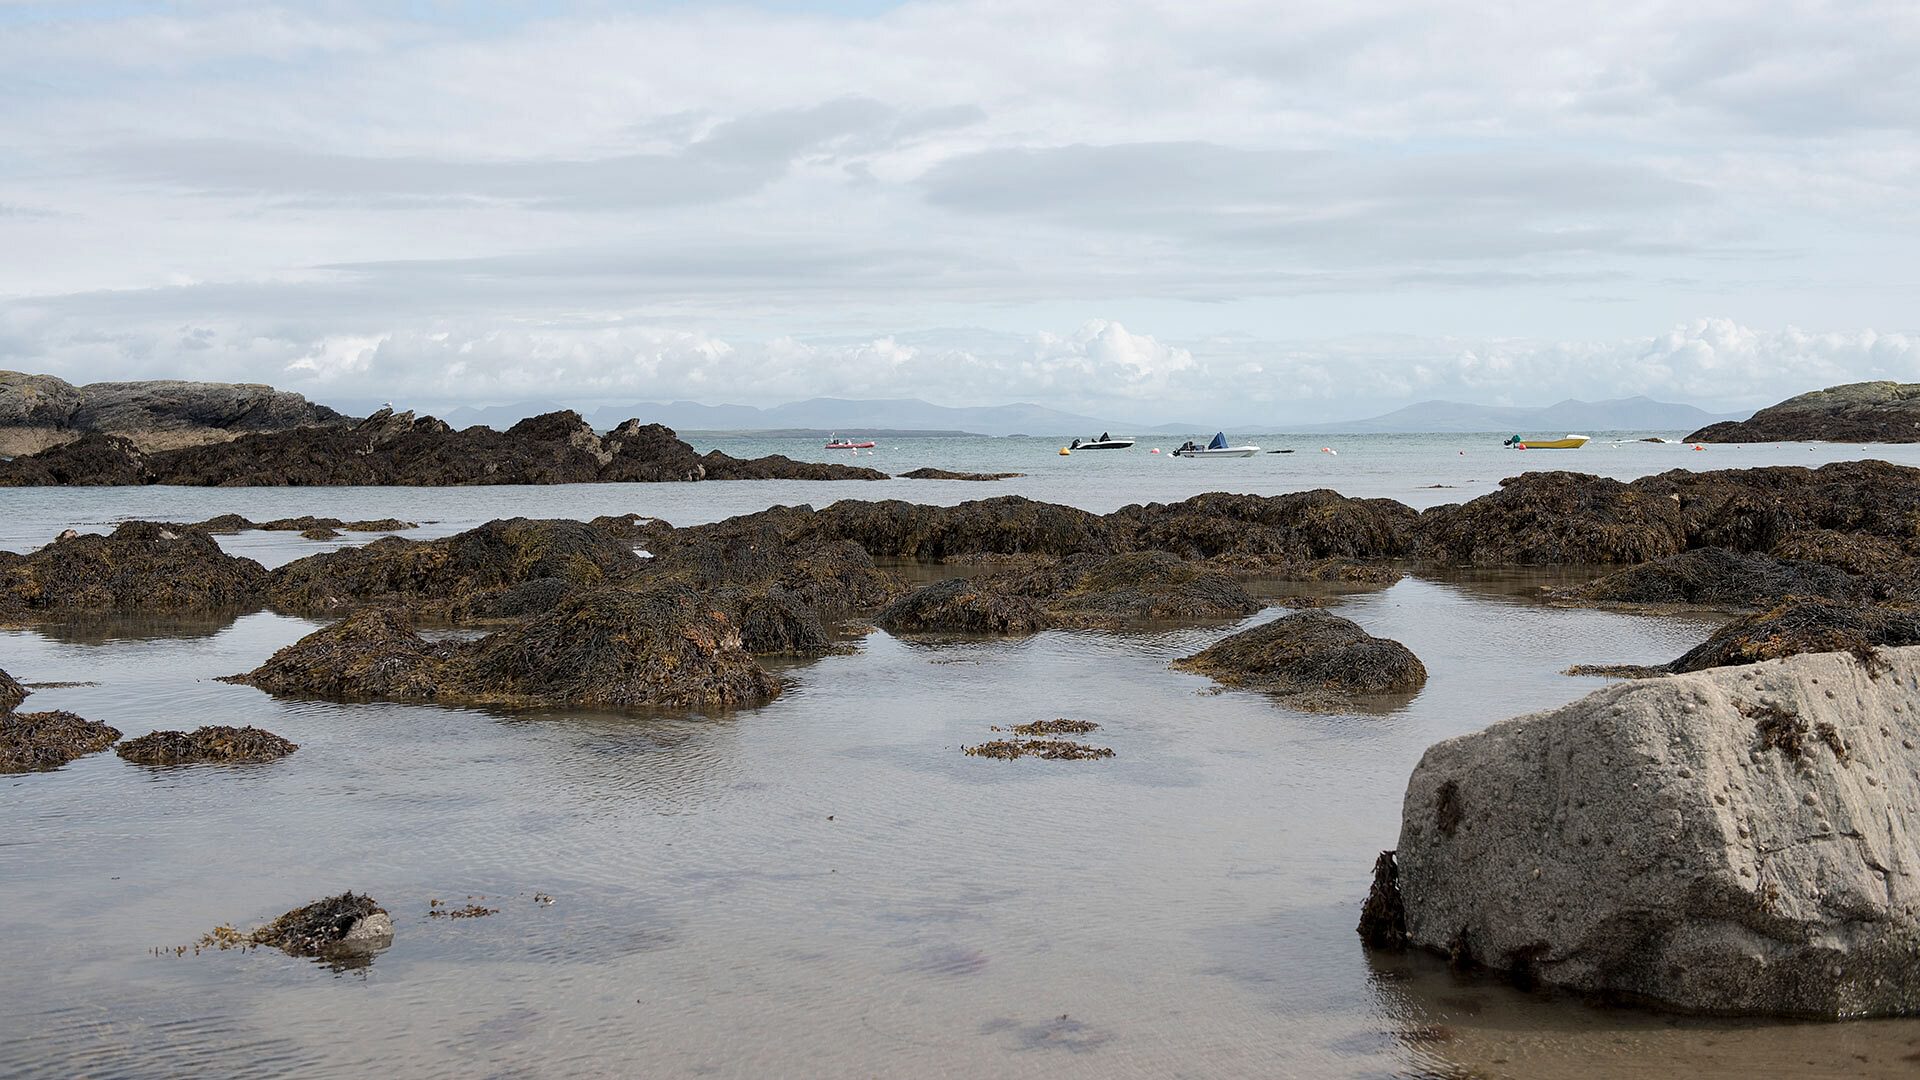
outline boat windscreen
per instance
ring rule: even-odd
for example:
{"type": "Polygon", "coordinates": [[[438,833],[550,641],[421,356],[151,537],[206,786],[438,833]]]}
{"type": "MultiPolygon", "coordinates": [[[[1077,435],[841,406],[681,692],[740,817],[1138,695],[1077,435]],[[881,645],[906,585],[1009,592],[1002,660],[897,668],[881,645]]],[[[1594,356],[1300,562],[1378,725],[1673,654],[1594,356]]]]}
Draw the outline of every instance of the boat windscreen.
{"type": "Polygon", "coordinates": [[[1228,444],[1224,432],[1218,432],[1214,437],[1208,447],[1210,449],[1222,449],[1226,448],[1228,444]]]}

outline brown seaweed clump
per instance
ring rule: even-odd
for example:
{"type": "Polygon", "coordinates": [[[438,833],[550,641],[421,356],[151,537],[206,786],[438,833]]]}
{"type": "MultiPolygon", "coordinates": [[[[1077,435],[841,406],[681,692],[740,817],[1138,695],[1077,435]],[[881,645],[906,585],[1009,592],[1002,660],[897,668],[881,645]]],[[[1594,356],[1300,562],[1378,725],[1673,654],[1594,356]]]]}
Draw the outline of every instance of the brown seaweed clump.
{"type": "Polygon", "coordinates": [[[0,670],[0,715],[10,713],[21,704],[30,692],[3,670],[0,670]]]}
{"type": "Polygon", "coordinates": [[[1107,516],[1116,529],[1124,531],[1134,548],[1165,551],[1184,558],[1217,560],[1238,569],[1252,571],[1302,564],[1325,558],[1362,559],[1394,558],[1407,553],[1420,515],[1394,500],[1350,498],[1326,489],[1272,496],[1207,493],[1172,504],[1131,505],[1107,516]]]}
{"type": "Polygon", "coordinates": [[[1110,748],[1095,747],[1085,744],[1060,739],[1026,739],[1022,740],[997,740],[962,748],[967,755],[1009,760],[1025,757],[1037,757],[1048,760],[1085,760],[1114,757],[1114,751],[1110,748]]]}
{"type": "Polygon", "coordinates": [[[56,769],[80,757],[107,749],[120,738],[121,733],[111,726],[82,718],[70,712],[51,711],[25,714],[9,712],[0,716],[0,773],[22,772],[56,769]]]}
{"type": "Polygon", "coordinates": [[[147,522],[125,522],[109,535],[75,533],[26,555],[0,551],[0,615],[56,611],[184,611],[238,608],[260,603],[268,572],[253,560],[226,555],[209,534],[195,529],[179,528],[147,522]]]}
{"type": "Polygon", "coordinates": [[[1419,659],[1401,643],[1371,636],[1350,620],[1312,608],[1233,634],[1199,653],[1174,661],[1174,667],[1210,676],[1221,683],[1275,693],[1352,695],[1406,693],[1420,689],[1428,674],[1419,659]]]}
{"type": "Polygon", "coordinates": [[[1674,555],[1689,545],[1678,496],[1610,479],[1563,471],[1543,471],[1502,479],[1500,490],[1465,503],[1430,508],[1420,516],[1415,556],[1449,564],[1478,566],[1637,563],[1674,555]]]}
{"type": "Polygon", "coordinates": [[[1076,556],[1063,561],[1057,568],[1042,568],[1028,573],[1016,587],[1038,597],[1050,621],[1058,626],[1103,627],[1145,622],[1223,620],[1241,618],[1258,612],[1264,606],[1231,577],[1203,563],[1189,561],[1163,551],[1143,551],[1110,556],[1076,556]]]}
{"type": "Polygon", "coordinates": [[[1408,944],[1404,904],[1398,885],[1398,870],[1395,850],[1381,851],[1376,861],[1373,880],[1363,906],[1357,930],[1368,948],[1401,952],[1408,944]]]}
{"type": "Polygon", "coordinates": [[[1065,734],[1085,734],[1100,729],[1100,724],[1090,721],[1061,718],[1057,719],[1036,721],[1012,726],[1009,730],[1015,734],[1025,736],[1058,735],[1065,734]]]}
{"type": "Polygon", "coordinates": [[[225,681],[251,685],[277,696],[299,696],[341,700],[435,700],[443,675],[460,645],[452,642],[429,643],[414,633],[404,616],[390,609],[372,608],[358,611],[275,652],[263,665],[244,675],[228,677],[225,681]]]}
{"type": "Polygon", "coordinates": [[[122,743],[115,751],[120,757],[136,764],[156,766],[203,763],[231,764],[272,761],[288,755],[298,749],[297,744],[264,730],[251,727],[205,726],[188,733],[174,730],[162,730],[122,743]]]}
{"type": "Polygon", "coordinates": [[[1671,672],[1690,672],[1716,667],[1750,664],[1805,653],[1850,652],[1871,670],[1880,666],[1876,648],[1920,644],[1920,609],[1894,606],[1869,606],[1818,599],[1791,598],[1773,609],[1727,623],[1702,643],[1667,666],[1671,672]]]}
{"type": "Polygon", "coordinates": [[[290,911],[249,935],[249,943],[279,948],[291,955],[332,959],[366,954],[390,944],[394,935],[390,916],[368,896],[349,891],[290,911]]]}

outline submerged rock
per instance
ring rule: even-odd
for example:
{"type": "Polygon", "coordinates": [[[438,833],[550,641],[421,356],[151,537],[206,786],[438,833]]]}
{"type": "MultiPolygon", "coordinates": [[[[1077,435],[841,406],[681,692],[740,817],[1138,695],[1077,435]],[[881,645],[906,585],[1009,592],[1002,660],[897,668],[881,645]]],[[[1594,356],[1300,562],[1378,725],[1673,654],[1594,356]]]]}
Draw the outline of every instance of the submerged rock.
{"type": "Polygon", "coordinates": [[[333,959],[363,957],[391,945],[395,930],[389,914],[368,896],[355,894],[349,891],[290,911],[250,935],[251,943],[279,948],[293,956],[333,959]]]}
{"type": "Polygon", "coordinates": [[[1920,852],[1910,819],[1920,788],[1920,648],[1885,649],[1878,669],[1844,653],[1805,655],[1736,670],[1716,670],[1608,687],[1561,709],[1517,718],[1430,747],[1409,781],[1397,854],[1399,890],[1410,943],[1540,984],[1705,1012],[1836,1018],[1920,1012],[1920,897],[1908,882],[1920,852]]]}
{"type": "Polygon", "coordinates": [[[25,555],[0,551],[0,615],[79,610],[176,612],[258,606],[264,597],[267,571],[253,560],[226,555],[207,532],[146,522],[125,522],[108,535],[77,533],[25,555]]]}
{"type": "Polygon", "coordinates": [[[115,751],[123,759],[138,764],[154,766],[205,763],[235,764],[272,761],[286,756],[298,749],[297,744],[264,730],[251,727],[207,726],[192,731],[162,730],[121,743],[115,751]]]}
{"type": "Polygon", "coordinates": [[[117,729],[102,723],[86,720],[70,712],[51,711],[27,714],[10,712],[0,715],[0,773],[46,770],[60,767],[80,757],[107,749],[121,737],[117,729]]]}
{"type": "Polygon", "coordinates": [[[1330,694],[1329,705],[1343,696],[1411,693],[1424,685],[1428,673],[1417,657],[1401,643],[1371,636],[1353,621],[1319,610],[1309,609],[1256,626],[1225,638],[1197,654],[1173,661],[1174,667],[1203,674],[1228,685],[1274,693],[1319,697],[1330,694]]]}

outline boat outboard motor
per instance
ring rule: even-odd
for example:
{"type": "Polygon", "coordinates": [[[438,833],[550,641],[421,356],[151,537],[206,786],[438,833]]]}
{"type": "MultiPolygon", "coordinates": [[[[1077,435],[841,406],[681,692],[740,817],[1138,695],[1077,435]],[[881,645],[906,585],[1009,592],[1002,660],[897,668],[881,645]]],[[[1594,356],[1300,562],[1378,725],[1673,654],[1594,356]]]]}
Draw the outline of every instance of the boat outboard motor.
{"type": "Polygon", "coordinates": [[[1075,437],[1072,442],[1069,449],[1078,449],[1081,445],[1081,439],[1075,437]]]}

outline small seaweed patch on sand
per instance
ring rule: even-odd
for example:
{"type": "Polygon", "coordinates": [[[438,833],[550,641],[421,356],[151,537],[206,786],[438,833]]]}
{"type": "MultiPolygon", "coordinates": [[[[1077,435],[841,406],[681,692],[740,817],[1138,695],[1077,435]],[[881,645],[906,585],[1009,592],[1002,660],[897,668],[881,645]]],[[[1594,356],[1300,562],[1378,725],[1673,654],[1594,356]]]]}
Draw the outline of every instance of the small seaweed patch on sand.
{"type": "Polygon", "coordinates": [[[1085,734],[1099,729],[1100,724],[1089,721],[1060,718],[1059,719],[1036,721],[1005,728],[994,726],[988,729],[995,732],[1009,731],[1014,734],[1025,736],[1060,735],[1067,734],[1085,734]]]}
{"type": "Polygon", "coordinates": [[[1051,760],[1082,760],[1114,757],[1114,750],[1060,739],[1027,739],[1023,740],[997,740],[962,748],[967,755],[1009,760],[1030,756],[1051,760]]]}

